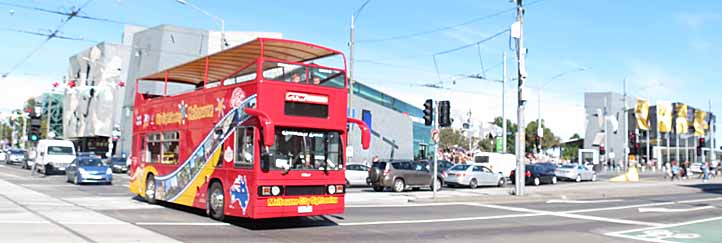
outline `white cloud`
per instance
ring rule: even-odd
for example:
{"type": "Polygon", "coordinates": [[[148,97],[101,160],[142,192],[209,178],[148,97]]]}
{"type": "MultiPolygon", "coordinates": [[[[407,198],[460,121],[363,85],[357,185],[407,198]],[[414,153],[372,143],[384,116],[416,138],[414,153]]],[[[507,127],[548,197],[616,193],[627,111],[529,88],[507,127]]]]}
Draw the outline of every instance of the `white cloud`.
{"type": "Polygon", "coordinates": [[[28,98],[34,97],[39,95],[43,92],[49,90],[51,87],[52,79],[43,77],[22,75],[10,75],[0,81],[6,86],[0,96],[0,111],[7,111],[17,109],[21,109],[23,105],[28,98]]]}

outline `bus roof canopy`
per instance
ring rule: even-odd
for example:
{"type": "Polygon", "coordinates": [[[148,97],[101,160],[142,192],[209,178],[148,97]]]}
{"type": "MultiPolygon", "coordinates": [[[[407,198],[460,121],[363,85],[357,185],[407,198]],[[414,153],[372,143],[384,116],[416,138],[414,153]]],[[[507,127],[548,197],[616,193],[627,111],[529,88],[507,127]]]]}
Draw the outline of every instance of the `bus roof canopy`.
{"type": "Polygon", "coordinates": [[[151,80],[164,81],[166,73],[168,82],[172,82],[193,84],[197,85],[204,82],[205,76],[206,58],[208,58],[208,81],[222,80],[239,71],[239,69],[255,61],[261,57],[262,51],[264,58],[271,58],[294,62],[305,62],[321,58],[340,53],[340,52],[327,48],[308,43],[290,40],[267,38],[258,38],[237,46],[203,57],[194,60],[141,78],[139,80],[151,80]]]}

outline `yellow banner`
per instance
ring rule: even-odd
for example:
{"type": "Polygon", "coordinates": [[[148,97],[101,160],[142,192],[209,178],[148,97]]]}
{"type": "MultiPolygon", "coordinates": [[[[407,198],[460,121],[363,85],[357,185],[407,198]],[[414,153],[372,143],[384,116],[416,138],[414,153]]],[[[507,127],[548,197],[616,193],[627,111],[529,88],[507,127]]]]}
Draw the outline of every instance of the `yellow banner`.
{"type": "Polygon", "coordinates": [[[275,197],[267,199],[267,206],[271,207],[282,206],[314,206],[328,204],[338,204],[339,202],[338,197],[328,196],[320,196],[302,197],[304,196],[296,198],[289,198],[275,197]]]}
{"type": "Polygon", "coordinates": [[[672,132],[672,106],[671,102],[662,101],[658,101],[656,106],[657,126],[659,132],[672,132]]]}
{"type": "Polygon", "coordinates": [[[688,131],[689,126],[687,118],[688,110],[688,106],[685,104],[678,103],[676,106],[676,116],[675,121],[676,125],[675,128],[675,132],[678,134],[686,134],[688,131]]]}
{"type": "Polygon", "coordinates": [[[706,112],[701,110],[696,110],[695,113],[694,120],[694,124],[695,136],[700,136],[700,137],[705,135],[705,130],[707,127],[707,125],[705,121],[706,116],[706,112]]]}
{"type": "Polygon", "coordinates": [[[648,120],[649,114],[649,102],[646,100],[637,98],[637,104],[635,110],[635,115],[638,129],[643,130],[649,130],[648,120]]]}

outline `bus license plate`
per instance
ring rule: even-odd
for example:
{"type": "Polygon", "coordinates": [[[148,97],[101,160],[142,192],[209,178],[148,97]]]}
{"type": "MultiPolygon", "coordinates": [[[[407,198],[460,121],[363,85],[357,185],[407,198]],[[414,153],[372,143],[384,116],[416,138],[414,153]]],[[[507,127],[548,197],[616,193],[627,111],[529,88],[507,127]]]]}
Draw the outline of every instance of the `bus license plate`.
{"type": "Polygon", "coordinates": [[[298,206],[298,213],[309,213],[313,212],[313,206],[298,206]]]}

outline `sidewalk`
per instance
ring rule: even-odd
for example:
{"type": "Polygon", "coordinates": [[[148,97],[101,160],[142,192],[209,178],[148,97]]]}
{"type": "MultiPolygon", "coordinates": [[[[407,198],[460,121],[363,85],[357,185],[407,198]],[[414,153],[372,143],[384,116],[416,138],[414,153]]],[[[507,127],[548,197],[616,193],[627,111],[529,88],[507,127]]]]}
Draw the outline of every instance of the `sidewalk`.
{"type": "Polygon", "coordinates": [[[0,233],[4,242],[130,242],[178,242],[178,241],[120,220],[102,214],[76,204],[49,196],[8,182],[0,179],[0,233]]]}
{"type": "MultiPolygon", "coordinates": [[[[442,202],[467,202],[508,203],[518,203],[542,201],[561,198],[582,200],[588,199],[614,198],[640,196],[663,195],[686,193],[702,192],[701,188],[689,186],[703,184],[701,180],[691,179],[671,182],[662,178],[655,177],[636,182],[629,182],[623,183],[606,181],[558,184],[556,185],[526,186],[526,195],[522,197],[513,196],[513,185],[502,188],[457,189],[453,191],[445,190],[438,191],[434,200],[432,191],[412,191],[400,193],[386,192],[372,192],[350,193],[346,195],[346,205],[371,205],[442,202]]],[[[717,186],[722,190],[722,178],[714,178],[704,185],[717,186]]]]}

